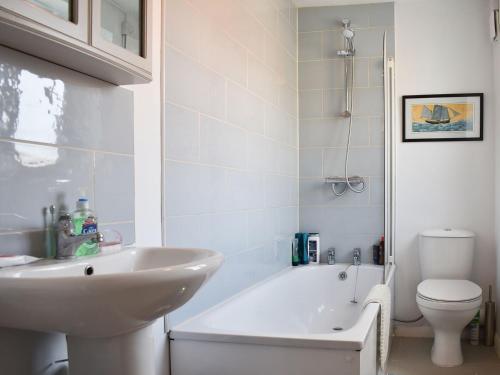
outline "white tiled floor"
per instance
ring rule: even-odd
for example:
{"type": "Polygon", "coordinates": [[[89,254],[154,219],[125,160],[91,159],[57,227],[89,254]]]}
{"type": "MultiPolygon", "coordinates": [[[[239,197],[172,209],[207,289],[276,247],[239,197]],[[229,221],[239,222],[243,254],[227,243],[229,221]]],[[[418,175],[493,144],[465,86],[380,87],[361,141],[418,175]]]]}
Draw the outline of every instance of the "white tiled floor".
{"type": "Polygon", "coordinates": [[[432,344],[432,339],[412,338],[406,338],[396,337],[393,342],[391,354],[389,358],[389,375],[500,375],[500,360],[497,356],[493,347],[477,346],[472,346],[467,341],[462,343],[463,347],[464,363],[462,366],[451,368],[441,368],[432,364],[430,357],[430,352],[432,344]]]}

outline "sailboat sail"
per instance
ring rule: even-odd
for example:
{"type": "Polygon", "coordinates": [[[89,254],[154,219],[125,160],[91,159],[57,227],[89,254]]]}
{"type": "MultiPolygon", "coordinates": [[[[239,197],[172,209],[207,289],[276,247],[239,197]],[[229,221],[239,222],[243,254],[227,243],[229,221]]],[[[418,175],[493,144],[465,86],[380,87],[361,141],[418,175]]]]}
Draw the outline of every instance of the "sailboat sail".
{"type": "Polygon", "coordinates": [[[432,112],[428,107],[424,105],[422,110],[421,117],[424,119],[431,119],[432,117],[432,112]]]}
{"type": "Polygon", "coordinates": [[[443,107],[442,109],[441,118],[441,122],[448,122],[450,121],[449,110],[447,107],[443,107]]]}
{"type": "Polygon", "coordinates": [[[434,108],[432,115],[432,120],[438,122],[441,120],[441,119],[443,108],[441,105],[435,105],[434,108]]]}
{"type": "Polygon", "coordinates": [[[435,105],[432,112],[432,116],[431,117],[424,120],[428,123],[432,124],[449,123],[450,121],[449,109],[445,106],[441,105],[435,105]]]}
{"type": "Polygon", "coordinates": [[[455,117],[461,114],[459,113],[461,112],[458,112],[452,108],[449,108],[449,110],[450,110],[452,114],[451,117],[455,117]]]}

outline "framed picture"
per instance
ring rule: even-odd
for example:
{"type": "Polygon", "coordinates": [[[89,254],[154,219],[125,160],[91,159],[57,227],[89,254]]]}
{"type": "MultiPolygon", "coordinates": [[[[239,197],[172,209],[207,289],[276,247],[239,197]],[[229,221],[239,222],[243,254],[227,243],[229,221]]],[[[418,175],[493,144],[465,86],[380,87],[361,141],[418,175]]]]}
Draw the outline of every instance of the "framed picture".
{"type": "Polygon", "coordinates": [[[478,141],[483,140],[483,93],[473,93],[471,94],[416,95],[412,96],[403,96],[403,142],[455,141],[478,141]]]}

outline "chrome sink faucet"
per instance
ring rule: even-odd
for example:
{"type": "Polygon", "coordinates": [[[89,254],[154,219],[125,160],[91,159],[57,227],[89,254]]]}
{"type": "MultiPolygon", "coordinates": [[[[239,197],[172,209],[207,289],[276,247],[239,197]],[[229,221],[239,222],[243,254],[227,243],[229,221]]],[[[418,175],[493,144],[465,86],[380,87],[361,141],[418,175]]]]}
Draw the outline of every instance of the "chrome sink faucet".
{"type": "Polygon", "coordinates": [[[354,266],[358,266],[361,265],[361,249],[359,248],[355,248],[353,251],[353,264],[354,266]]]}
{"type": "Polygon", "coordinates": [[[91,241],[97,243],[103,242],[103,235],[99,232],[78,235],[74,233],[74,226],[72,218],[69,214],[62,214],[58,221],[56,231],[57,240],[56,245],[56,259],[62,260],[65,259],[73,259],[79,246],[88,241],[91,241]]]}

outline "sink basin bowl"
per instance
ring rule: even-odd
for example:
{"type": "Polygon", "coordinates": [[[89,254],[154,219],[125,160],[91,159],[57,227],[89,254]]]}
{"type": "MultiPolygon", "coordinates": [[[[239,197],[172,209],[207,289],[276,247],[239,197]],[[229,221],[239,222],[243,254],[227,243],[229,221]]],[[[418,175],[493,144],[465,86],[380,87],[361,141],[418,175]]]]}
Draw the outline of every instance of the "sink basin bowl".
{"type": "Polygon", "coordinates": [[[150,324],[155,320],[186,303],[220,266],[224,256],[214,251],[199,249],[139,248],[126,248],[117,252],[67,261],[43,260],[25,266],[8,268],[0,270],[0,326],[4,327],[49,332],[60,332],[70,336],[85,338],[108,338],[136,331],[150,324]]]}

